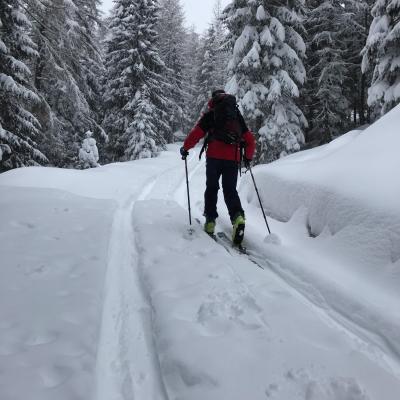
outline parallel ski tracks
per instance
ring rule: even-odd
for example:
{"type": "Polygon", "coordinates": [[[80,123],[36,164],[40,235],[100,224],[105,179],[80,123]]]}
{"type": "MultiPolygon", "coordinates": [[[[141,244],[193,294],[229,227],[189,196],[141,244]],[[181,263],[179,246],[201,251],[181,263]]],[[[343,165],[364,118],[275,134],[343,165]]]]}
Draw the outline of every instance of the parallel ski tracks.
{"type": "MultiPolygon", "coordinates": [[[[397,353],[386,340],[375,333],[359,325],[325,302],[323,305],[313,300],[311,295],[301,289],[287,277],[281,271],[280,265],[270,260],[264,255],[258,252],[248,248],[246,254],[240,253],[231,246],[218,242],[234,257],[239,257],[252,263],[260,269],[270,271],[281,283],[285,287],[300,301],[320,316],[320,318],[333,328],[345,334],[355,342],[358,343],[358,347],[361,352],[374,362],[379,364],[382,368],[396,377],[400,377],[400,361],[397,353]],[[375,343],[381,342],[386,351],[375,343]],[[368,340],[368,337],[376,337],[374,341],[368,340]]],[[[247,284],[245,280],[238,271],[232,268],[235,273],[245,286],[247,284]]]]}
{"type": "MultiPolygon", "coordinates": [[[[185,188],[185,176],[176,166],[152,178],[138,195],[127,197],[117,210],[115,214],[110,245],[108,269],[106,280],[105,297],[101,335],[98,352],[96,395],[93,400],[132,400],[137,399],[168,400],[154,343],[147,338],[152,338],[151,315],[151,306],[143,287],[138,269],[139,256],[135,247],[134,226],[132,222],[132,212],[135,202],[149,198],[158,181],[175,169],[177,181],[170,192],[165,194],[167,198],[174,198],[183,205],[183,192],[185,188]],[[132,298],[132,292],[138,292],[137,298],[132,298]]],[[[368,332],[363,334],[363,329],[332,308],[323,307],[312,299],[279,271],[279,266],[262,254],[249,248],[247,254],[240,254],[234,249],[220,243],[230,255],[252,263],[254,267],[269,271],[293,294],[306,306],[312,309],[328,324],[339,331],[343,332],[354,341],[360,343],[359,349],[367,349],[363,352],[375,362],[379,363],[384,369],[395,375],[400,376],[400,364],[396,357],[391,356],[366,339],[368,332]],[[370,352],[371,346],[375,346],[375,356],[370,352]]],[[[256,297],[243,276],[236,268],[230,267],[247,291],[256,297]]],[[[202,162],[190,171],[190,177],[194,176],[202,166],[202,162]]]]}
{"type": "MultiPolygon", "coordinates": [[[[95,400],[140,400],[144,399],[155,400],[168,400],[153,339],[152,326],[151,305],[140,278],[140,273],[138,269],[140,262],[140,256],[136,246],[134,223],[132,219],[132,214],[136,201],[143,201],[151,197],[152,193],[158,182],[175,170],[178,182],[174,185],[171,193],[166,193],[167,197],[171,197],[184,186],[185,179],[184,174],[178,172],[177,167],[172,167],[152,177],[139,193],[133,194],[126,194],[121,200],[116,209],[111,230],[108,263],[105,281],[102,320],[97,354],[95,400]]],[[[197,167],[191,174],[197,172],[197,167]]]]}
{"type": "MultiPolygon", "coordinates": [[[[240,254],[231,246],[227,244],[223,244],[219,240],[219,244],[223,246],[232,257],[238,257],[242,259],[251,262],[254,266],[266,271],[270,271],[281,283],[285,287],[298,298],[297,299],[313,310],[329,325],[348,336],[352,340],[358,344],[357,347],[369,358],[390,373],[396,376],[400,376],[400,357],[396,350],[387,341],[384,337],[380,337],[377,333],[370,331],[336,309],[334,305],[324,302],[321,304],[313,298],[301,284],[294,281],[283,272],[281,266],[268,258],[268,256],[262,252],[254,250],[251,246],[247,249],[247,254],[240,254]]],[[[193,176],[197,172],[201,165],[197,165],[189,176],[193,176]]],[[[248,287],[245,277],[238,276],[239,279],[248,287]]],[[[201,211],[197,210],[195,217],[199,216],[201,211]]],[[[239,271],[234,271],[235,275],[239,275],[239,271]]],[[[315,291],[319,292],[318,287],[314,287],[315,291]]]]}
{"type": "Polygon", "coordinates": [[[270,271],[301,301],[312,309],[328,324],[345,334],[355,342],[358,343],[358,349],[367,357],[387,371],[398,378],[400,377],[400,356],[398,352],[387,340],[379,334],[357,323],[333,304],[325,299],[324,295],[319,291],[317,287],[313,286],[313,291],[317,293],[319,300],[317,301],[315,295],[302,285],[301,278],[290,276],[283,271],[280,264],[266,258],[266,256],[253,252],[251,257],[270,271]]]}
{"type": "Polygon", "coordinates": [[[161,376],[159,365],[152,339],[151,314],[151,308],[139,277],[138,267],[139,257],[135,244],[134,228],[132,220],[132,211],[137,200],[145,200],[151,192],[156,182],[158,177],[154,176],[145,186],[139,194],[126,196],[117,207],[112,226],[107,270],[104,290],[103,311],[98,349],[96,371],[96,388],[94,400],[139,400],[143,399],[160,400],[168,400],[161,376]]]}

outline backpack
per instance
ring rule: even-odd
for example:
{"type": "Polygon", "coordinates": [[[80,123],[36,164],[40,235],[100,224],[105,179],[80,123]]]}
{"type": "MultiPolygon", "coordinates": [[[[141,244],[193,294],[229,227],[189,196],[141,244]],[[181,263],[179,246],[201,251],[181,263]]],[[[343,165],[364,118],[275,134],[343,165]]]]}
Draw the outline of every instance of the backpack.
{"type": "Polygon", "coordinates": [[[240,144],[242,137],[242,127],[239,118],[240,113],[237,105],[235,96],[223,93],[218,95],[214,100],[214,109],[213,107],[215,125],[211,135],[211,140],[218,140],[228,144],[240,144]]]}

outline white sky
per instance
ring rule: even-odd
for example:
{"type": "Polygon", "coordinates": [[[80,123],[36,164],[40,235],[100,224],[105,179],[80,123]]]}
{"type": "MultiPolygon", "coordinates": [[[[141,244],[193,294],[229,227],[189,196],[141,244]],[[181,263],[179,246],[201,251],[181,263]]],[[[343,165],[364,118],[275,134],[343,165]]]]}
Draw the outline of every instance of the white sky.
{"type": "MultiPolygon", "coordinates": [[[[212,19],[213,15],[213,11],[215,0],[181,0],[181,2],[184,7],[188,26],[194,25],[197,32],[201,33],[207,28],[208,24],[212,19]]],[[[105,12],[108,12],[112,6],[114,0],[103,0],[103,7],[102,7],[105,12]]],[[[231,0],[222,0],[222,7],[226,6],[231,0]]]]}

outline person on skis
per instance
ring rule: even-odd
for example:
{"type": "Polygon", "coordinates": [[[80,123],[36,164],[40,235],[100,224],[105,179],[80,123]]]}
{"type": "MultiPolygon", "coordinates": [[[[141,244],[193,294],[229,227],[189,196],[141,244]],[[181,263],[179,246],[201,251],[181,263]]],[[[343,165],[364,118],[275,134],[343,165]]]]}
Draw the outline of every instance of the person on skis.
{"type": "Polygon", "coordinates": [[[245,166],[249,166],[255,151],[255,140],[254,136],[247,127],[243,117],[238,108],[235,97],[226,93],[222,90],[217,90],[212,93],[212,97],[208,104],[209,110],[202,116],[197,124],[189,134],[180,150],[183,160],[187,157],[190,149],[194,147],[202,138],[206,137],[202,152],[206,148],[206,188],[204,196],[205,202],[204,210],[205,222],[204,231],[213,236],[218,215],[217,210],[217,200],[219,188],[219,182],[221,175],[224,198],[233,227],[232,239],[234,244],[240,245],[243,239],[245,226],[245,215],[236,187],[241,160],[245,166]]]}

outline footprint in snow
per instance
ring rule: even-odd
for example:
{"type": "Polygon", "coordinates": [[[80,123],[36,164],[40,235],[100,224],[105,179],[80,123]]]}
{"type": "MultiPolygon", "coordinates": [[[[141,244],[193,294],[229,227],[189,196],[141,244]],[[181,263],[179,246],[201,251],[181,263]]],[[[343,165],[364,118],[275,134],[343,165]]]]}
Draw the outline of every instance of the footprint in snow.
{"type": "Polygon", "coordinates": [[[306,392],[305,400],[370,400],[370,398],[360,386],[356,380],[352,378],[332,378],[327,382],[310,382],[307,387],[306,392]]]}
{"type": "Polygon", "coordinates": [[[43,384],[47,388],[54,388],[61,385],[69,379],[72,375],[72,370],[66,367],[54,365],[55,366],[46,366],[39,369],[38,373],[43,384]]]}
{"type": "Polygon", "coordinates": [[[279,391],[279,385],[276,383],[271,383],[273,384],[269,384],[268,388],[265,391],[266,396],[269,398],[273,396],[274,396],[275,393],[279,391]]]}
{"type": "Polygon", "coordinates": [[[52,343],[56,341],[57,340],[58,334],[55,332],[44,330],[38,329],[33,331],[25,341],[25,344],[29,346],[38,346],[52,343]]]}
{"type": "Polygon", "coordinates": [[[236,298],[227,292],[210,296],[210,301],[204,302],[199,308],[197,315],[197,319],[198,323],[205,327],[205,335],[214,336],[223,335],[235,326],[240,326],[248,330],[255,330],[261,327],[258,320],[254,316],[254,311],[258,314],[261,310],[253,299],[247,295],[240,295],[236,298]]]}
{"type": "Polygon", "coordinates": [[[39,277],[47,272],[49,268],[42,264],[40,265],[38,265],[30,267],[26,267],[24,270],[24,275],[30,277],[39,277]]]}
{"type": "Polygon", "coordinates": [[[31,229],[35,229],[36,227],[37,226],[32,223],[23,221],[10,221],[10,225],[13,227],[18,228],[22,228],[20,227],[31,229]]]}
{"type": "Polygon", "coordinates": [[[210,376],[204,371],[202,371],[193,365],[188,365],[184,363],[172,360],[165,363],[163,367],[165,371],[166,375],[170,375],[177,382],[183,383],[185,386],[190,387],[197,386],[216,387],[218,384],[216,380],[210,376]]]}

